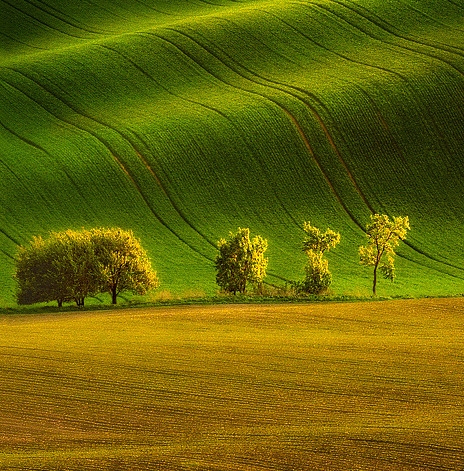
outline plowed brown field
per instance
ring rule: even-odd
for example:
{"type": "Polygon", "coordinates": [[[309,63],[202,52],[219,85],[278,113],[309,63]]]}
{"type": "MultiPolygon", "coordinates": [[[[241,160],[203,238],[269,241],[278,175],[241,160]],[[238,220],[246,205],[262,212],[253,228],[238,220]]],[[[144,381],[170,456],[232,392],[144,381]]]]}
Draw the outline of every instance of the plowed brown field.
{"type": "Polygon", "coordinates": [[[464,466],[464,298],[334,304],[192,306],[58,314],[0,315],[0,470],[430,470],[462,470],[464,466]]]}

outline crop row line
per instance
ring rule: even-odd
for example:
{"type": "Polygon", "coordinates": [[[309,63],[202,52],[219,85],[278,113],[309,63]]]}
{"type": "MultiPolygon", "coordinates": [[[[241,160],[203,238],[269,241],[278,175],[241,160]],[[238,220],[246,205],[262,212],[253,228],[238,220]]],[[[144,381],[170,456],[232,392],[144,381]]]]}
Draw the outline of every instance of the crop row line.
{"type": "Polygon", "coordinates": [[[59,29],[55,27],[51,26],[47,23],[28,13],[14,4],[7,0],[0,0],[5,3],[11,8],[19,12],[23,15],[30,18],[35,22],[40,24],[46,28],[57,32],[65,35],[71,37],[79,39],[86,39],[85,37],[76,35],[64,30],[59,29]]]}
{"type": "MultiPolygon", "coordinates": [[[[41,1],[37,2],[34,0],[22,0],[28,3],[34,8],[66,25],[79,30],[100,36],[94,39],[83,36],[79,36],[63,29],[57,28],[33,15],[20,7],[10,0],[0,0],[11,8],[48,29],[65,35],[79,39],[84,39],[88,43],[93,44],[100,41],[102,36],[106,36],[114,38],[130,33],[138,32],[139,28],[136,29],[130,28],[125,32],[121,33],[117,31],[103,30],[94,29],[75,18],[73,18],[54,7],[41,1]],[[43,6],[38,5],[40,2],[43,6]]],[[[173,22],[185,21],[184,16],[155,8],[153,5],[148,5],[144,2],[137,1],[147,8],[159,14],[173,17],[173,22]]],[[[48,51],[49,49],[23,42],[20,39],[8,36],[3,32],[0,33],[10,38],[11,40],[32,48],[48,51]]],[[[106,9],[101,5],[98,6],[121,20],[127,21],[127,17],[120,16],[113,11],[106,9]]],[[[202,1],[206,5],[225,7],[225,5],[202,1]]],[[[209,16],[216,13],[213,8],[213,12],[199,15],[200,17],[209,16]]],[[[82,46],[80,45],[67,46],[73,48],[82,46]]],[[[236,9],[238,7],[234,6],[225,8],[227,9],[232,8],[236,9]]],[[[190,19],[196,16],[191,14],[190,19]]],[[[246,5],[242,8],[248,8],[246,5]]],[[[238,0],[237,3],[242,3],[238,0]]]]}
{"type": "MultiPolygon", "coordinates": [[[[232,83],[226,82],[218,75],[207,69],[202,65],[189,53],[169,39],[154,33],[148,33],[168,42],[213,77],[223,83],[238,90],[255,95],[270,101],[289,117],[291,114],[286,108],[275,99],[253,90],[244,89],[232,83]]],[[[177,33],[185,36],[218,60],[222,64],[242,78],[256,84],[263,85],[247,77],[246,77],[228,64],[225,63],[206,46],[198,42],[193,38],[185,33],[168,28],[176,33],[177,33]]],[[[328,175],[324,173],[321,163],[316,162],[316,164],[321,171],[326,181],[330,182],[328,175]]],[[[297,99],[301,100],[301,99],[290,93],[280,89],[276,86],[266,85],[270,88],[273,88],[286,93],[297,99]]],[[[361,229],[361,224],[357,220],[349,210],[348,215],[361,229]]],[[[335,193],[336,198],[342,205],[342,207],[348,209],[339,196],[335,193]]],[[[334,187],[332,183],[330,183],[329,188],[333,189],[334,187]]],[[[269,275],[273,276],[273,272],[269,272],[269,275]]],[[[314,154],[309,155],[314,156],[314,154]]]]}
{"type": "Polygon", "coordinates": [[[316,157],[315,153],[308,139],[295,117],[286,109],[282,108],[282,109],[293,123],[311,156],[314,160],[329,187],[339,203],[351,219],[360,229],[363,229],[360,223],[356,219],[350,210],[336,190],[334,186],[326,173],[323,168],[322,165],[316,157]]]}
{"type": "MultiPolygon", "coordinates": [[[[215,247],[215,244],[206,238],[193,224],[174,201],[152,168],[131,139],[124,132],[109,124],[85,114],[80,110],[73,110],[77,113],[84,117],[110,129],[121,137],[124,141],[128,143],[149,173],[161,189],[173,208],[187,225],[202,238],[215,247]]],[[[130,177],[131,181],[151,211],[163,225],[175,235],[184,243],[200,255],[211,262],[211,258],[189,243],[171,228],[154,208],[148,198],[142,190],[135,178],[129,171],[127,166],[123,166],[120,158],[116,158],[116,154],[112,151],[112,156],[116,159],[118,164],[123,168],[125,174],[130,177]]],[[[130,63],[140,71],[145,72],[132,61],[130,63]]],[[[101,46],[109,50],[117,53],[119,52],[107,46],[101,46]]],[[[110,144],[106,141],[105,146],[110,150],[110,144]]],[[[73,109],[67,102],[65,104],[73,109]]],[[[62,101],[61,98],[54,96],[62,101]]],[[[131,131],[135,136],[135,132],[131,131]]],[[[145,73],[147,77],[149,75],[145,73]]]]}
{"type": "Polygon", "coordinates": [[[340,5],[354,12],[387,33],[400,39],[410,42],[431,47],[455,54],[460,55],[464,55],[464,49],[459,47],[446,45],[441,43],[429,42],[422,38],[415,38],[402,35],[398,28],[392,24],[381,18],[365,7],[361,6],[350,0],[331,0],[332,2],[340,5]],[[351,6],[350,6],[342,2],[348,2],[351,6]],[[398,33],[394,31],[398,29],[398,33]]]}
{"type": "MultiPolygon", "coordinates": [[[[406,51],[425,56],[433,60],[437,60],[447,65],[462,75],[464,74],[458,67],[451,62],[438,55],[421,51],[416,48],[410,47],[381,39],[378,38],[372,33],[349,21],[340,14],[336,13],[326,6],[318,5],[319,8],[325,11],[329,14],[348,24],[352,28],[358,29],[361,32],[374,40],[379,42],[382,44],[388,44],[397,49],[402,49],[406,51]]],[[[406,84],[409,81],[403,76],[397,72],[375,65],[370,64],[353,59],[344,54],[328,49],[324,46],[302,32],[281,18],[276,15],[273,15],[288,26],[296,31],[307,39],[315,44],[319,47],[324,49],[350,62],[359,64],[365,67],[369,67],[385,71],[389,73],[394,74],[401,78],[406,84]]],[[[368,21],[383,29],[380,25],[378,25],[368,18],[364,17],[353,8],[352,10],[358,15],[363,17],[368,21]]],[[[389,30],[385,30],[390,34],[409,42],[408,39],[397,35],[389,30]]],[[[341,5],[349,9],[347,6],[340,4],[341,5]]]]}
{"type": "MultiPolygon", "coordinates": [[[[439,258],[424,250],[419,248],[416,244],[414,244],[407,240],[404,240],[405,245],[406,245],[419,254],[433,261],[458,270],[461,272],[464,272],[464,267],[460,266],[439,258]]],[[[443,269],[439,267],[434,267],[434,269],[442,273],[457,279],[464,279],[464,275],[459,276],[443,269]]],[[[401,253],[401,257],[406,259],[410,261],[414,261],[406,255],[401,253]]]]}
{"type": "MultiPolygon", "coordinates": [[[[214,112],[230,122],[235,128],[235,124],[229,119],[225,113],[213,107],[197,101],[176,94],[159,82],[150,74],[146,70],[141,67],[131,58],[119,51],[106,45],[100,45],[103,47],[122,57],[141,73],[170,95],[174,97],[193,104],[197,105],[214,112]]],[[[137,154],[149,172],[157,182],[160,187],[170,202],[173,207],[182,219],[206,241],[212,246],[216,248],[216,244],[198,229],[174,200],[173,198],[154,171],[146,159],[144,159],[138,150],[137,154]]],[[[144,142],[143,137],[134,131],[131,132],[142,142],[144,142]]],[[[147,148],[149,147],[145,144],[147,148]]]]}
{"type": "Polygon", "coordinates": [[[40,51],[47,51],[47,49],[43,47],[38,46],[29,44],[25,42],[11,36],[4,31],[0,31],[0,35],[1,35],[7,38],[11,41],[18,43],[31,48],[34,49],[36,49],[40,51]]]}
{"type": "MultiPolygon", "coordinates": [[[[233,128],[239,132],[238,128],[234,121],[229,118],[229,116],[221,110],[212,106],[199,101],[188,98],[182,95],[178,95],[164,87],[158,82],[154,78],[151,74],[149,74],[133,62],[132,60],[128,59],[142,72],[166,91],[173,96],[187,102],[192,103],[219,114],[222,118],[226,119],[233,128]]],[[[295,225],[300,226],[283,202],[273,186],[270,188],[273,193],[281,208],[295,225]]],[[[193,57],[189,57],[196,65],[200,67],[210,76],[217,80],[221,83],[236,89],[239,88],[231,85],[232,84],[227,83],[203,67],[193,57]]],[[[266,167],[258,160],[262,174],[266,174],[267,172],[266,167]]],[[[178,47],[167,39],[160,36],[156,36],[157,38],[167,42],[171,46],[178,47]]],[[[250,150],[249,143],[245,142],[246,147],[250,150]]],[[[240,89],[242,92],[246,90],[240,89]]],[[[149,33],[144,33],[148,35],[149,33]]]]}
{"type": "MultiPolygon", "coordinates": [[[[342,155],[327,127],[321,117],[321,116],[312,105],[305,100],[302,100],[309,108],[319,123],[329,143],[340,162],[356,191],[360,196],[364,203],[372,213],[375,212],[366,197],[357,183],[346,161],[342,155]]],[[[327,109],[321,101],[313,94],[302,88],[276,81],[259,75],[242,65],[243,68],[249,73],[267,82],[276,84],[280,91],[285,91],[283,87],[295,90],[309,97],[314,101],[328,113],[327,109]]],[[[293,27],[277,16],[264,10],[263,13],[268,13],[288,25],[286,26],[293,27]]],[[[293,92],[292,97],[298,98],[293,92]]],[[[223,19],[232,23],[234,23],[231,20],[223,19]]],[[[296,28],[292,28],[296,31],[301,34],[296,28]]],[[[319,47],[325,48],[318,44],[319,47]]],[[[310,39],[306,36],[307,39],[310,39]]]]}
{"type": "MultiPolygon", "coordinates": [[[[129,178],[129,181],[133,184],[148,208],[159,222],[182,242],[197,253],[208,260],[210,260],[210,258],[188,242],[169,225],[154,209],[151,203],[137,183],[135,178],[116,156],[117,153],[113,150],[111,144],[105,139],[99,136],[97,132],[92,130],[90,126],[85,128],[77,125],[69,120],[65,120],[53,112],[45,108],[31,96],[11,84],[9,84],[45,110],[57,119],[64,122],[69,125],[89,134],[101,143],[107,149],[109,153],[119,166],[129,178]]],[[[140,155],[132,144],[118,131],[104,123],[84,114],[68,102],[57,96],[50,90],[23,72],[10,67],[5,67],[21,75],[35,84],[51,95],[77,114],[95,122],[101,125],[111,129],[119,135],[125,142],[129,143],[136,155],[140,155]]]]}
{"type": "MultiPolygon", "coordinates": [[[[376,114],[385,130],[386,130],[388,134],[393,146],[401,157],[404,163],[405,161],[404,156],[402,151],[398,143],[392,134],[390,133],[388,125],[382,114],[380,110],[371,96],[359,85],[359,81],[354,81],[350,80],[346,77],[343,79],[360,91],[368,100],[372,108],[375,110],[376,114]]],[[[267,13],[273,16],[277,19],[282,22],[307,39],[311,39],[278,16],[272,13],[268,12],[267,13]]],[[[346,169],[350,176],[353,183],[354,179],[345,162],[346,169]]],[[[335,54],[335,52],[327,49],[322,45],[315,43],[320,47],[335,54]]],[[[366,67],[372,67],[370,64],[355,62],[362,65],[366,67]]],[[[354,61],[347,57],[341,56],[342,58],[354,63],[354,61]]],[[[367,201],[366,203],[371,211],[373,211],[371,206],[367,201]]],[[[299,89],[300,91],[305,92],[304,90],[299,89]]],[[[407,80],[403,77],[402,77],[405,81],[407,80]]],[[[386,69],[381,69],[386,71],[386,69]]],[[[394,72],[388,71],[392,73],[394,72]]],[[[337,148],[338,154],[339,152],[337,148]]]]}
{"type": "MultiPolygon", "coordinates": [[[[76,125],[70,121],[67,121],[60,117],[57,113],[53,113],[48,109],[43,106],[39,101],[30,94],[27,93],[19,87],[19,85],[11,83],[4,78],[1,79],[14,90],[24,96],[54,118],[68,126],[72,128],[76,128],[80,131],[88,132],[84,128],[80,128],[76,125]]],[[[32,79],[21,72],[11,68],[3,67],[5,69],[15,72],[19,74],[24,78],[26,78],[58,100],[55,96],[50,93],[43,87],[37,82],[32,79]]],[[[37,145],[28,139],[23,142],[29,143],[31,146],[41,150],[43,149],[42,147],[37,145]]],[[[44,149],[44,153],[47,155],[53,157],[50,153],[44,149]]],[[[18,134],[16,137],[21,140],[24,138],[18,134]]],[[[13,135],[16,134],[11,130],[10,130],[13,135]]],[[[60,102],[64,104],[61,100],[60,102]]]]}
{"type": "MultiPolygon", "coordinates": [[[[441,29],[452,30],[459,33],[463,33],[464,29],[459,27],[451,26],[426,12],[421,10],[413,5],[412,5],[410,1],[408,4],[408,8],[431,21],[435,24],[439,25],[441,29]]],[[[447,46],[450,47],[456,47],[457,49],[461,49],[461,48],[454,46],[447,46]]],[[[422,43],[423,38],[419,38],[421,43],[422,43]]]]}
{"type": "MultiPolygon", "coordinates": [[[[89,28],[85,25],[78,21],[75,21],[67,15],[64,14],[55,8],[49,5],[44,2],[37,2],[33,0],[22,0],[46,15],[50,16],[58,21],[77,29],[91,33],[96,34],[108,34],[108,32],[94,30],[89,28]],[[37,3],[40,3],[44,6],[42,6],[37,3]],[[65,16],[68,19],[64,19],[65,16]]],[[[35,20],[37,18],[34,16],[35,20]]]]}
{"type": "MultiPolygon", "coordinates": [[[[430,258],[437,262],[441,263],[442,262],[454,268],[461,270],[462,268],[447,262],[443,262],[425,251],[420,251],[421,254],[430,258]]],[[[366,91],[361,88],[358,84],[354,84],[358,89],[368,97],[371,103],[374,103],[372,99],[366,91]]],[[[296,30],[308,39],[312,40],[303,33],[284,21],[282,18],[276,17],[285,23],[290,27],[296,30]]],[[[402,152],[393,136],[391,136],[392,141],[393,140],[395,148],[400,151],[400,155],[402,156],[402,152]]],[[[389,73],[393,73],[399,76],[403,80],[408,84],[408,80],[404,77],[396,72],[388,71],[389,73]]],[[[407,241],[408,245],[414,250],[418,249],[414,245],[407,241]]],[[[387,124],[386,123],[377,107],[376,108],[383,123],[387,124]]],[[[438,128],[433,121],[435,130],[436,132],[440,132],[438,128]]],[[[363,65],[372,67],[370,64],[360,63],[363,65]]],[[[350,58],[340,55],[347,60],[351,60],[350,58]]],[[[333,50],[332,53],[337,54],[333,50]]],[[[386,71],[388,69],[381,69],[386,71]]],[[[324,46],[317,44],[321,47],[324,46]]],[[[404,157],[401,158],[404,160],[404,157]]]]}
{"type": "Polygon", "coordinates": [[[462,4],[452,0],[445,0],[449,3],[459,8],[463,9],[463,5],[462,4]]]}
{"type": "MultiPolygon", "coordinates": [[[[56,158],[42,146],[22,136],[17,132],[10,128],[5,125],[4,123],[0,122],[0,125],[8,132],[14,136],[18,139],[30,146],[42,152],[52,159],[57,162],[61,170],[84,201],[86,198],[79,186],[73,178],[72,178],[65,165],[62,164],[60,160],[56,158]]],[[[5,81],[7,84],[16,90],[19,91],[16,87],[5,81]]],[[[22,180],[16,175],[14,176],[18,179],[18,182],[22,180]]],[[[13,173],[10,167],[9,171],[13,173]]],[[[0,79],[3,81],[5,79],[0,79]]],[[[4,166],[6,164],[3,162],[4,166]]]]}
{"type": "MultiPolygon", "coordinates": [[[[259,96],[261,98],[269,99],[273,104],[278,106],[282,109],[275,100],[253,91],[244,89],[225,81],[216,74],[202,66],[196,59],[184,50],[181,47],[165,37],[151,32],[141,33],[150,35],[162,40],[174,47],[187,57],[210,76],[211,76],[219,82],[224,84],[243,93],[244,92],[259,96]]],[[[192,103],[198,104],[208,109],[214,110],[216,112],[227,119],[235,127],[236,127],[228,117],[223,112],[203,103],[188,99],[184,97],[178,97],[192,103]]],[[[293,216],[292,217],[273,189],[276,198],[294,223],[295,225],[299,225],[295,220],[293,216]]],[[[263,172],[265,171],[264,167],[259,163],[263,172]]],[[[177,97],[179,96],[169,91],[168,92],[177,97]]],[[[172,31],[179,33],[176,29],[172,31]]],[[[215,56],[214,57],[220,61],[220,59],[215,56]]]]}
{"type": "MultiPolygon", "coordinates": [[[[320,115],[313,106],[305,99],[295,93],[295,91],[307,96],[318,103],[319,106],[326,109],[322,102],[312,94],[303,89],[276,81],[259,75],[240,64],[235,63],[238,67],[244,68],[246,72],[264,81],[264,84],[245,76],[236,69],[232,69],[236,73],[242,77],[253,82],[285,93],[302,102],[305,106],[309,108],[311,112],[315,117],[324,133],[327,140],[334,151],[352,184],[361,198],[370,210],[372,212],[373,210],[362,191],[357,184],[346,162],[343,158],[332,137],[320,115]],[[293,90],[291,93],[286,88],[293,90]]],[[[266,98],[270,99],[278,106],[282,108],[282,105],[277,101],[266,96],[266,98]]],[[[229,59],[235,62],[225,51],[221,50],[229,59]]],[[[352,218],[357,225],[361,227],[360,223],[352,218]]],[[[318,163],[318,167],[322,169],[322,164],[318,163]]],[[[349,215],[353,216],[351,211],[349,215]]],[[[333,184],[330,185],[333,189],[333,184]]],[[[326,173],[325,177],[328,177],[326,173]]]]}
{"type": "MultiPolygon", "coordinates": [[[[456,269],[462,270],[463,268],[457,266],[445,261],[439,259],[435,257],[430,254],[420,250],[413,244],[409,243],[409,246],[420,254],[428,258],[429,258],[438,263],[442,263],[456,269]]],[[[323,128],[328,140],[333,143],[333,140],[330,135],[319,114],[312,107],[311,109],[323,128]]],[[[255,75],[259,78],[266,81],[280,85],[284,85],[278,82],[262,77],[254,73],[250,70],[239,64],[240,67],[244,67],[247,72],[255,75]]],[[[272,102],[278,106],[287,113],[290,113],[286,110],[277,101],[267,97],[265,98],[271,99],[272,102]]],[[[351,180],[354,185],[355,181],[351,174],[348,167],[345,162],[344,167],[351,176],[351,180]]],[[[362,195],[363,199],[371,211],[374,212],[373,209],[368,202],[364,195],[362,195]]],[[[186,35],[189,39],[196,42],[196,40],[182,32],[176,30],[172,30],[178,33],[186,35]]],[[[297,87],[287,86],[304,93],[308,93],[306,91],[297,87]]],[[[387,71],[399,76],[405,81],[408,82],[406,78],[395,72],[387,71]]],[[[344,162],[339,150],[337,148],[337,154],[342,161],[344,162]]],[[[236,69],[232,68],[234,72],[240,75],[244,78],[248,78],[240,74],[236,69]]],[[[356,224],[360,227],[361,226],[357,221],[352,218],[356,224]]],[[[197,44],[204,48],[205,47],[197,42],[197,44]]],[[[292,94],[293,97],[298,98],[295,94],[292,94]]],[[[193,57],[189,56],[192,60],[196,60],[193,57]]],[[[322,169],[321,165],[318,162],[318,166],[322,169]]],[[[211,54],[213,54],[210,50],[206,50],[211,54]]],[[[286,91],[281,88],[278,89],[285,92],[286,91]]],[[[233,61],[233,59],[229,56],[227,57],[233,61]]],[[[227,67],[231,68],[230,66],[224,63],[227,67]]],[[[327,174],[325,176],[326,180],[328,180],[327,174]]],[[[216,55],[215,57],[222,62],[216,55]]],[[[347,208],[343,203],[344,209],[347,208]]],[[[331,189],[334,186],[331,184],[331,189]]],[[[337,199],[340,200],[340,199],[337,195],[337,199]]],[[[226,54],[223,50],[222,53],[226,54]]],[[[305,103],[310,106],[306,101],[305,103]]],[[[185,54],[185,51],[181,51],[185,54]]],[[[362,65],[368,65],[367,63],[362,65]]],[[[250,93],[256,93],[255,91],[250,93]]],[[[351,213],[347,213],[350,215],[351,217],[351,213]]],[[[278,88],[276,87],[271,87],[272,88],[278,88]]],[[[318,102],[323,106],[322,103],[318,102]]],[[[179,48],[176,44],[175,46],[179,48]]],[[[386,71],[386,69],[381,69],[386,71]]],[[[311,93],[312,98],[314,98],[311,93]]],[[[210,71],[207,72],[211,73],[210,71]]],[[[217,76],[214,77],[218,78],[217,76]]],[[[357,189],[358,188],[356,184],[357,189]]],[[[227,84],[230,85],[232,84],[227,84]]],[[[266,85],[269,86],[271,85],[266,85]]],[[[262,96],[264,95],[259,95],[262,96]]]]}
{"type": "MultiPolygon", "coordinates": [[[[387,69],[363,62],[356,61],[346,56],[326,48],[298,29],[273,13],[268,12],[268,14],[272,15],[277,19],[282,22],[308,40],[312,42],[321,48],[336,55],[345,60],[365,67],[369,67],[381,70],[381,71],[393,74],[399,77],[407,83],[408,82],[406,78],[400,74],[387,69]]],[[[352,82],[345,78],[350,83],[351,83],[367,97],[371,103],[375,103],[366,91],[359,86],[358,82],[352,82]]],[[[349,174],[350,178],[354,185],[356,183],[353,176],[348,167],[345,161],[341,162],[349,174]]],[[[314,96],[315,95],[310,94],[311,98],[316,100],[319,106],[323,107],[328,114],[328,111],[323,103],[314,96]]],[[[309,94],[307,91],[299,87],[288,86],[305,94],[309,94]]],[[[362,197],[368,207],[373,213],[373,210],[365,196],[362,197]]],[[[329,141],[333,141],[332,136],[328,136],[329,141]]],[[[341,155],[337,148],[337,153],[340,159],[341,155]]],[[[380,115],[380,111],[376,105],[376,109],[380,115]]],[[[386,124],[385,120],[382,118],[383,123],[386,124]]],[[[395,147],[399,147],[397,143],[395,147]]]]}
{"type": "Polygon", "coordinates": [[[152,3],[154,2],[152,2],[148,4],[145,1],[135,0],[139,3],[143,5],[150,10],[151,10],[159,14],[165,15],[168,16],[178,16],[177,14],[168,12],[154,7],[152,3]]]}

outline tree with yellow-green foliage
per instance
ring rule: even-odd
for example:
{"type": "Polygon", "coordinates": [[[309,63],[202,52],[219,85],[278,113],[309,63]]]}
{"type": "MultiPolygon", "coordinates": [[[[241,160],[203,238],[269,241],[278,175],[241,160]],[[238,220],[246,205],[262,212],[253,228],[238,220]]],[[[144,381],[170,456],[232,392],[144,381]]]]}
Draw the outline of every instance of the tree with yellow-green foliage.
{"type": "Polygon", "coordinates": [[[264,255],[268,245],[267,240],[258,235],[250,240],[250,230],[247,228],[238,228],[238,232],[235,234],[231,232],[228,240],[222,239],[218,241],[218,247],[219,253],[215,260],[215,264],[217,272],[216,277],[217,284],[227,293],[245,293],[248,284],[252,284],[259,290],[266,275],[266,269],[268,262],[264,255]]]}
{"type": "Polygon", "coordinates": [[[90,238],[98,264],[98,269],[101,279],[102,290],[111,294],[113,304],[117,304],[117,296],[122,292],[128,291],[140,295],[146,294],[148,290],[158,287],[159,283],[156,273],[152,270],[150,261],[139,240],[133,235],[132,231],[127,231],[120,229],[108,229],[103,228],[90,230],[90,238]]]}
{"type": "Polygon", "coordinates": [[[21,247],[17,256],[15,278],[18,284],[17,298],[18,304],[31,304],[56,300],[60,306],[65,302],[74,300],[79,307],[83,306],[85,297],[94,295],[98,293],[101,280],[98,273],[94,251],[89,239],[85,233],[69,230],[64,232],[52,232],[46,240],[41,237],[35,237],[27,247],[21,247]]]}
{"type": "Polygon", "coordinates": [[[374,214],[370,216],[371,221],[366,227],[367,245],[359,247],[360,264],[373,267],[373,294],[376,295],[377,279],[377,274],[379,269],[385,278],[393,281],[395,277],[395,272],[394,259],[395,253],[394,249],[399,245],[399,240],[404,240],[410,227],[408,216],[402,217],[395,217],[391,221],[387,215],[374,214]]]}
{"type": "Polygon", "coordinates": [[[158,280],[146,253],[131,231],[125,231],[121,229],[92,229],[92,230],[52,232],[48,238],[34,237],[28,246],[20,248],[16,261],[16,271],[14,277],[18,284],[17,297],[18,304],[31,304],[56,300],[60,307],[64,302],[75,301],[78,307],[83,307],[85,298],[104,292],[110,292],[113,304],[117,302],[117,296],[123,291],[131,291],[138,294],[144,294],[149,290],[158,287],[158,280]]]}
{"type": "Polygon", "coordinates": [[[321,294],[327,291],[332,281],[332,276],[328,268],[328,260],[324,258],[324,254],[339,244],[341,238],[340,234],[330,229],[323,232],[318,228],[314,226],[308,221],[303,223],[303,228],[306,234],[302,248],[307,256],[307,262],[305,268],[306,275],[303,282],[297,284],[298,288],[302,291],[309,294],[321,294]]]}

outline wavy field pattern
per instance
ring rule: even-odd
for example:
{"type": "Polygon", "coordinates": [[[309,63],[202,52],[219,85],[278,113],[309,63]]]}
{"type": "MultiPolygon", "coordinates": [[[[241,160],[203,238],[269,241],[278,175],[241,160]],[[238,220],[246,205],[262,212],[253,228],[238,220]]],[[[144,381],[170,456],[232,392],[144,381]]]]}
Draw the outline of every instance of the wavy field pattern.
{"type": "Polygon", "coordinates": [[[242,1],[146,0],[80,2],[78,6],[57,0],[0,0],[0,161],[2,181],[0,223],[0,302],[12,303],[14,286],[11,279],[17,247],[39,233],[68,228],[114,225],[133,229],[150,252],[164,288],[179,292],[192,288],[213,293],[215,242],[241,224],[269,239],[270,282],[301,278],[304,259],[299,251],[303,219],[342,232],[341,247],[330,256],[336,292],[368,291],[370,275],[357,265],[357,246],[363,243],[363,228],[371,212],[409,215],[413,227],[398,264],[398,283],[382,286],[384,293],[441,294],[464,291],[464,184],[464,5],[452,0],[394,0],[242,1]]]}

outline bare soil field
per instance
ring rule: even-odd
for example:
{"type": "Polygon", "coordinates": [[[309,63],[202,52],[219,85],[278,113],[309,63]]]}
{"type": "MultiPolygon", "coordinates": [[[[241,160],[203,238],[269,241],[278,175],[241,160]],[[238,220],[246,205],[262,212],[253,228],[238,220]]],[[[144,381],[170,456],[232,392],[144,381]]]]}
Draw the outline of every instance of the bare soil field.
{"type": "Polygon", "coordinates": [[[0,470],[346,470],[462,470],[464,466],[464,298],[451,298],[352,303],[192,306],[53,314],[0,315],[0,470]]]}

